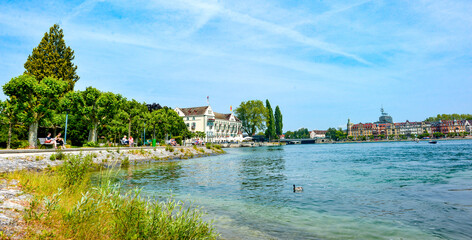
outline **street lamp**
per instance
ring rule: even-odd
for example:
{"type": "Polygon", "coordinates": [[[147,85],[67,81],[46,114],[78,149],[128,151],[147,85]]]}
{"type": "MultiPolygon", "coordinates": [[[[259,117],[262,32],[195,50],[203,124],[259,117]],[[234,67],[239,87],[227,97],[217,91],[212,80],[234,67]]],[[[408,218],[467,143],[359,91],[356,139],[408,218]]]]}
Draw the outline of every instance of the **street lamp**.
{"type": "Polygon", "coordinates": [[[66,144],[67,136],[67,129],[68,117],[68,113],[70,110],[71,109],[66,109],[66,117],[65,128],[64,141],[64,145],[66,144]]]}

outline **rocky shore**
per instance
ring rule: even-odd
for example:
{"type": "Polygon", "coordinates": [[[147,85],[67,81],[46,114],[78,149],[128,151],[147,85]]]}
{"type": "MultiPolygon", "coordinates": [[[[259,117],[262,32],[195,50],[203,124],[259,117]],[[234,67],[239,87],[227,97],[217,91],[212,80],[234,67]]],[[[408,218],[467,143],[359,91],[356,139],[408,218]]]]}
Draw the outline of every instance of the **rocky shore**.
{"type": "Polygon", "coordinates": [[[29,150],[10,152],[6,151],[0,152],[0,173],[24,170],[29,170],[40,171],[52,167],[60,165],[67,156],[76,155],[83,155],[81,156],[91,155],[94,163],[101,164],[105,166],[120,165],[122,161],[126,161],[130,164],[138,164],[143,162],[147,162],[174,159],[185,159],[223,153],[224,151],[215,148],[195,147],[159,147],[151,148],[97,148],[89,149],[85,148],[79,149],[69,149],[62,151],[33,151],[29,150]]]}
{"type": "MultiPolygon", "coordinates": [[[[94,163],[102,165],[106,167],[117,166],[124,164],[136,164],[175,159],[186,159],[221,154],[225,152],[217,148],[195,147],[157,147],[155,148],[121,148],[69,149],[62,151],[46,150],[30,150],[0,151],[0,174],[5,173],[24,170],[40,171],[60,165],[68,158],[74,155],[90,156],[94,163]]],[[[32,196],[23,192],[21,186],[17,180],[10,180],[0,177],[0,239],[21,239],[22,227],[24,227],[23,215],[30,204],[32,196]]]]}

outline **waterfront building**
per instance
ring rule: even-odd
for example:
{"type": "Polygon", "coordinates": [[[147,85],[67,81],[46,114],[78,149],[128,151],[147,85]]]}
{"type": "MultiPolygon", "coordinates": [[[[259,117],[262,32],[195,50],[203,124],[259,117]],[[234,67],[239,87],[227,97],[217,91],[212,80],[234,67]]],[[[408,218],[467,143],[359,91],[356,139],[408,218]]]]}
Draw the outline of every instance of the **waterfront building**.
{"type": "Polygon", "coordinates": [[[392,117],[385,113],[383,108],[381,108],[381,115],[376,123],[365,123],[353,124],[348,118],[347,129],[347,134],[355,139],[372,136],[376,138],[381,135],[386,136],[393,136],[397,137],[401,135],[409,137],[416,137],[422,134],[427,133],[431,135],[437,132],[445,134],[453,133],[458,134],[466,132],[472,133],[472,121],[466,120],[455,120],[432,122],[411,122],[407,120],[406,122],[393,123],[392,117]]]}
{"type": "Polygon", "coordinates": [[[447,120],[441,121],[441,120],[432,124],[432,132],[434,133],[439,132],[444,134],[453,133],[458,133],[469,132],[470,134],[470,131],[467,131],[467,127],[470,130],[470,121],[468,120],[447,120]]]}
{"type": "Polygon", "coordinates": [[[176,108],[174,109],[184,121],[186,125],[191,132],[204,132],[206,136],[202,141],[209,142],[215,142],[238,141],[242,141],[242,122],[232,113],[225,114],[214,112],[210,105],[206,106],[185,108],[176,108]]]}
{"type": "Polygon", "coordinates": [[[311,139],[318,138],[325,138],[325,134],[328,132],[325,130],[313,130],[311,131],[310,132],[310,137],[311,139]]]}

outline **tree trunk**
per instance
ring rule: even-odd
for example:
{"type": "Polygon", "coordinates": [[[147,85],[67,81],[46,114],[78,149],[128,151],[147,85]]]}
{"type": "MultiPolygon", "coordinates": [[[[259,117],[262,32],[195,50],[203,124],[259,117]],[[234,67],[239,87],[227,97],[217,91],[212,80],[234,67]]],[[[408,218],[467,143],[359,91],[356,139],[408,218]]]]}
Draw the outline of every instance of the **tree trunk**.
{"type": "Polygon", "coordinates": [[[29,127],[29,131],[28,136],[29,146],[35,148],[37,145],[37,135],[39,123],[37,122],[33,122],[29,127]]]}
{"type": "Polygon", "coordinates": [[[53,127],[53,135],[54,137],[58,135],[56,134],[57,132],[57,127],[53,127]]]}
{"type": "Polygon", "coordinates": [[[11,145],[12,129],[12,124],[10,121],[9,126],[8,135],[7,148],[8,149],[10,149],[11,145]]]}
{"type": "Polygon", "coordinates": [[[98,122],[94,122],[96,123],[93,123],[93,127],[91,130],[90,128],[88,140],[90,142],[95,142],[97,141],[98,127],[98,122]]]}
{"type": "Polygon", "coordinates": [[[128,132],[128,137],[131,136],[131,118],[129,119],[128,132]]]}

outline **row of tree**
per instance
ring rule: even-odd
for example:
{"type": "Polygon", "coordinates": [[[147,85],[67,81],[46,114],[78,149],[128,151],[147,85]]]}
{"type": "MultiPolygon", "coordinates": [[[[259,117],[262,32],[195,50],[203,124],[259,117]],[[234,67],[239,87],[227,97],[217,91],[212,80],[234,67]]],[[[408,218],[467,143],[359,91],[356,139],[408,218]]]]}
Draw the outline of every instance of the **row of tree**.
{"type": "Polygon", "coordinates": [[[8,99],[0,102],[0,144],[4,143],[8,149],[12,143],[27,138],[29,147],[36,147],[39,128],[44,135],[46,131],[52,131],[55,135],[57,130],[64,130],[67,115],[69,119],[68,136],[73,145],[81,145],[88,142],[95,144],[99,136],[114,142],[124,134],[142,136],[146,127],[151,131],[153,138],[162,139],[168,136],[181,136],[181,138],[190,138],[194,136],[188,129],[180,116],[172,109],[155,104],[140,103],[133,99],[128,100],[119,94],[104,92],[90,86],[84,91],[74,91],[74,85],[80,79],[76,73],[77,66],[72,63],[74,52],[65,44],[63,32],[58,25],[54,25],[45,35],[24,64],[25,74],[13,78],[3,86],[3,90],[8,99]]]}
{"type": "Polygon", "coordinates": [[[288,139],[305,139],[310,138],[310,134],[307,128],[301,128],[295,131],[287,131],[285,134],[285,138],[288,139]]]}
{"type": "Polygon", "coordinates": [[[269,101],[270,100],[266,100],[266,105],[260,100],[249,100],[240,104],[240,106],[235,109],[235,113],[237,117],[241,122],[243,131],[250,136],[254,136],[257,131],[265,131],[265,135],[269,140],[274,139],[278,139],[283,133],[283,117],[279,106],[276,106],[274,114],[274,112],[269,101]]]}
{"type": "Polygon", "coordinates": [[[425,120],[425,121],[430,122],[436,122],[442,120],[472,120],[472,114],[439,114],[435,117],[430,117],[425,120]]]}

